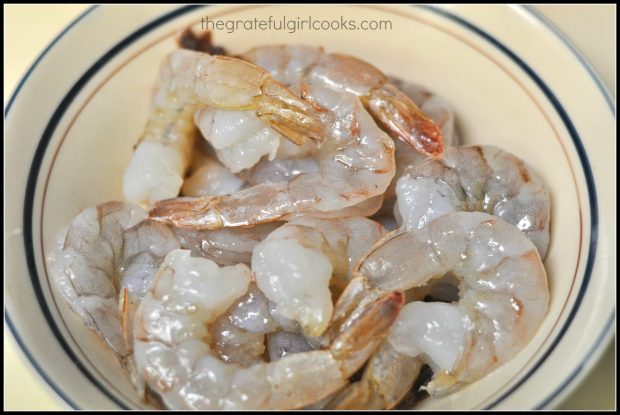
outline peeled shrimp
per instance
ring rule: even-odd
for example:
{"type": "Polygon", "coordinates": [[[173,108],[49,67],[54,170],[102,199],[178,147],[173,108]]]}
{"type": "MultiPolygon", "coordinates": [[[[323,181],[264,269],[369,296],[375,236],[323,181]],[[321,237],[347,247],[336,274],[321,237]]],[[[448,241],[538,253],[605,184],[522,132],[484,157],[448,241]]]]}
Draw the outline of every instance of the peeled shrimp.
{"type": "Polygon", "coordinates": [[[223,227],[244,226],[281,219],[300,214],[331,212],[353,206],[383,193],[394,175],[393,141],[379,129],[354,95],[316,86],[303,86],[305,100],[322,109],[321,116],[328,132],[317,156],[320,172],[300,174],[290,181],[263,183],[227,196],[204,198],[178,198],[155,203],[149,213],[154,220],[170,223],[179,227],[209,229],[223,227]]]}
{"type": "Polygon", "coordinates": [[[283,86],[273,80],[267,72],[256,66],[238,59],[183,50],[177,50],[169,55],[162,64],[158,80],[159,84],[154,98],[146,128],[124,175],[123,188],[127,200],[143,204],[178,196],[189,161],[195,129],[193,119],[196,109],[208,106],[232,110],[252,110],[263,121],[292,141],[302,144],[306,139],[319,139],[323,137],[321,125],[313,109],[283,86]]]}
{"type": "Polygon", "coordinates": [[[305,217],[298,217],[272,232],[267,238],[255,247],[252,258],[252,268],[259,288],[276,306],[275,312],[300,324],[305,334],[318,337],[325,330],[330,319],[333,305],[330,285],[340,285],[340,291],[348,284],[351,268],[362,256],[384,233],[382,226],[369,219],[357,217],[337,219],[324,219],[305,217]]]}
{"type": "Polygon", "coordinates": [[[146,212],[139,206],[122,202],[109,202],[83,210],[71,223],[60,251],[51,253],[48,259],[54,281],[70,306],[112,349],[122,360],[131,354],[132,328],[134,312],[150,286],[164,257],[172,250],[182,248],[191,249],[194,255],[208,257],[222,264],[243,262],[250,263],[253,248],[280,224],[276,223],[241,229],[224,229],[212,231],[195,231],[170,228],[164,224],[148,221],[146,212]]]}
{"type": "Polygon", "coordinates": [[[540,178],[521,160],[509,153],[492,146],[469,146],[465,147],[448,147],[440,160],[428,160],[407,169],[397,183],[397,219],[401,221],[402,225],[419,228],[445,213],[460,211],[480,211],[490,213],[515,226],[529,237],[537,247],[542,258],[546,256],[549,240],[550,199],[546,187],[540,178]]]}
{"type": "Polygon", "coordinates": [[[359,368],[384,338],[385,333],[398,314],[403,298],[400,292],[391,293],[370,304],[349,326],[344,327],[326,350],[297,353],[272,363],[259,363],[247,368],[219,360],[209,346],[208,324],[218,318],[247,288],[251,281],[251,271],[243,265],[220,268],[208,259],[190,257],[188,251],[176,250],[168,254],[150,291],[139,307],[135,326],[136,364],[151,389],[160,395],[163,402],[172,409],[294,409],[317,401],[345,385],[349,376],[359,368]]]}
{"type": "MultiPolygon", "coordinates": [[[[440,128],[444,146],[457,145],[459,141],[458,135],[455,126],[455,117],[452,108],[448,103],[438,96],[418,85],[392,78],[389,80],[411,98],[414,102],[418,103],[423,112],[427,114],[436,124],[440,128]]],[[[380,213],[383,216],[392,216],[394,205],[396,202],[396,188],[397,180],[405,173],[407,169],[417,164],[430,157],[426,154],[420,152],[410,146],[401,140],[395,140],[395,155],[396,169],[395,176],[385,193],[382,207],[380,213]]]]}
{"type": "Polygon", "coordinates": [[[439,157],[443,150],[442,136],[438,127],[409,97],[389,82],[388,78],[376,68],[366,62],[348,55],[331,53],[327,54],[320,48],[308,46],[283,46],[275,45],[255,48],[241,55],[243,59],[250,61],[269,71],[274,78],[286,85],[305,83],[325,86],[358,95],[366,108],[381,127],[385,129],[394,139],[400,139],[423,153],[439,157]]]}
{"type": "Polygon", "coordinates": [[[160,224],[146,221],[146,212],[138,206],[120,202],[108,202],[83,211],[71,222],[61,251],[53,253],[48,259],[57,286],[74,312],[105,341],[124,363],[131,352],[131,343],[125,335],[132,321],[128,315],[149,286],[163,257],[171,250],[179,247],[176,237],[167,227],[160,224]]]}
{"type": "Polygon", "coordinates": [[[471,382],[481,378],[514,356],[528,343],[539,327],[546,313],[549,295],[545,270],[537,250],[531,241],[515,227],[493,216],[477,212],[458,212],[445,215],[431,222],[421,229],[402,228],[389,234],[377,243],[359,263],[356,270],[357,276],[342,295],[334,311],[336,321],[346,321],[347,316],[354,315],[359,306],[373,300],[380,292],[397,289],[404,290],[432,283],[434,278],[450,272],[459,280],[459,301],[454,303],[413,301],[405,306],[391,331],[388,340],[397,352],[413,357],[419,357],[433,369],[434,379],[425,387],[430,394],[447,391],[461,382],[471,382]]]}

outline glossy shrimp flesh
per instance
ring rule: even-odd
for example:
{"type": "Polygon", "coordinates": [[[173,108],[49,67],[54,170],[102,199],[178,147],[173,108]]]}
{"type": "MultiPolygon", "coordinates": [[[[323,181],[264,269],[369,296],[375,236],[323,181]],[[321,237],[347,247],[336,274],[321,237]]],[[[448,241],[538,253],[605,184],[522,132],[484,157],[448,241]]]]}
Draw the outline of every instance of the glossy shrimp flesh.
{"type": "Polygon", "coordinates": [[[251,280],[251,271],[243,265],[221,268],[208,259],[190,257],[188,251],[176,250],[168,254],[149,293],[138,309],[134,333],[136,349],[135,356],[138,369],[152,390],[159,394],[163,402],[172,409],[294,409],[315,402],[344,386],[349,378],[364,362],[384,338],[388,328],[394,321],[402,304],[403,296],[397,292],[388,294],[371,303],[350,325],[343,328],[327,349],[294,354],[270,363],[259,363],[246,367],[221,361],[210,347],[208,325],[214,321],[238,298],[246,292],[251,280]]]}
{"type": "Polygon", "coordinates": [[[351,268],[362,256],[384,233],[382,226],[369,219],[358,217],[335,219],[323,219],[307,217],[298,217],[273,232],[255,248],[252,257],[252,267],[258,286],[276,306],[275,312],[300,324],[304,332],[311,336],[318,336],[325,330],[331,317],[332,307],[332,295],[330,285],[340,286],[340,291],[347,285],[350,278],[351,268]]]}
{"type": "Polygon", "coordinates": [[[389,234],[377,243],[359,263],[356,270],[357,275],[339,301],[333,314],[342,318],[355,314],[356,305],[376,298],[378,292],[397,289],[404,290],[432,284],[434,279],[449,272],[458,279],[459,301],[450,303],[413,301],[405,306],[391,331],[388,340],[397,352],[413,357],[419,357],[433,369],[434,379],[425,387],[431,394],[445,392],[462,382],[471,382],[481,378],[517,354],[533,337],[545,316],[549,298],[546,273],[538,252],[533,243],[515,227],[493,216],[477,212],[458,212],[445,215],[431,222],[421,229],[402,228],[389,234]]]}
{"type": "Polygon", "coordinates": [[[131,355],[133,318],[137,307],[149,288],[165,256],[171,251],[179,248],[190,249],[193,255],[210,258],[221,264],[250,263],[252,251],[256,245],[277,227],[277,223],[264,224],[252,228],[197,231],[170,228],[166,225],[147,220],[147,213],[139,206],[122,202],[108,202],[85,210],[72,220],[61,248],[51,253],[48,258],[53,278],[58,288],[74,312],[107,343],[122,361],[131,355]]]}
{"type": "Polygon", "coordinates": [[[287,218],[294,215],[332,212],[356,205],[384,192],[394,175],[394,144],[387,134],[380,130],[362,106],[356,96],[324,87],[304,86],[302,96],[320,110],[322,120],[329,133],[320,148],[317,157],[320,172],[300,174],[289,181],[263,183],[230,195],[205,198],[178,198],[155,203],[149,213],[151,218],[180,227],[208,229],[223,227],[245,226],[287,218]]]}
{"type": "Polygon", "coordinates": [[[464,146],[462,147],[449,147],[439,161],[430,159],[408,168],[397,181],[397,209],[396,216],[404,226],[419,228],[436,218],[449,212],[462,211],[480,211],[492,214],[515,226],[530,238],[537,247],[542,258],[546,256],[549,240],[550,198],[546,187],[541,179],[521,160],[512,154],[492,146],[464,146]]]}
{"type": "Polygon", "coordinates": [[[308,46],[286,46],[276,45],[255,48],[241,55],[243,59],[250,61],[268,70],[274,78],[287,85],[306,83],[326,86],[358,95],[366,108],[381,127],[385,129],[394,139],[400,139],[423,153],[439,157],[443,150],[442,136],[439,128],[410,98],[391,83],[385,75],[369,63],[351,56],[333,53],[327,54],[320,48],[308,46]]]}
{"type": "Polygon", "coordinates": [[[183,50],[176,50],[165,59],[160,69],[157,89],[152,104],[147,125],[124,176],[123,187],[125,196],[129,201],[146,204],[178,195],[188,166],[195,133],[194,116],[197,109],[208,106],[232,110],[252,110],[257,117],[292,141],[302,144],[306,139],[319,139],[323,138],[322,127],[313,108],[276,81],[264,70],[247,62],[238,59],[183,50]]]}
{"type": "Polygon", "coordinates": [[[200,130],[202,135],[214,148],[219,161],[225,165],[232,173],[237,173],[245,169],[249,169],[259,162],[263,156],[267,156],[268,160],[273,160],[277,155],[280,143],[284,139],[279,133],[259,119],[253,111],[240,111],[211,108],[206,108],[196,112],[195,121],[200,130]]]}

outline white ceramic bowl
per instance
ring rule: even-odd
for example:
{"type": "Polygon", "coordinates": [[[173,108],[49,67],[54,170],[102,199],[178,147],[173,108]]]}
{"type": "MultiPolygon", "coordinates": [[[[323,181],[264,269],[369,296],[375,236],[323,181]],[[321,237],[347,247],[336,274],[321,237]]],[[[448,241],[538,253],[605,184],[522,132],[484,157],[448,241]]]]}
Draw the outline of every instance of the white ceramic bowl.
{"type": "Polygon", "coordinates": [[[94,409],[137,408],[141,405],[111,354],[68,308],[50,283],[44,260],[59,231],[82,209],[104,201],[122,198],[121,178],[135,142],[144,126],[151,91],[161,58],[175,47],[175,35],[203,17],[226,19],[310,16],[316,19],[389,19],[393,30],[380,32],[322,31],[216,31],[214,40],[235,54],[256,45],[279,43],[306,43],[359,56],[390,74],[425,85],[452,103],[464,142],[498,145],[527,161],[546,181],[552,197],[551,245],[546,263],[551,297],[549,312],[536,336],[516,358],[480,381],[444,398],[423,401],[422,408],[551,408],[574,387],[592,365],[613,333],[615,309],[615,188],[613,140],[616,108],[589,65],[560,34],[529,8],[496,6],[410,7],[348,6],[246,6],[184,7],[156,6],[152,7],[102,7],[89,10],[66,29],[37,60],[21,82],[6,108],[6,229],[6,321],[29,360],[54,390],[72,407],[94,409]]]}

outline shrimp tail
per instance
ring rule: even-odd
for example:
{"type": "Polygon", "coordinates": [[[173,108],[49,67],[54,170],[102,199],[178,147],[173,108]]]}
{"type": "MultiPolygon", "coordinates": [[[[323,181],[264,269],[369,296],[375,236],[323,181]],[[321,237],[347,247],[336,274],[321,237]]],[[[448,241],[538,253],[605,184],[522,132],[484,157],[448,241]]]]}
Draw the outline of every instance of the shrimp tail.
{"type": "Polygon", "coordinates": [[[339,319],[340,324],[336,325],[337,329],[332,328],[331,335],[333,339],[329,347],[332,355],[343,362],[343,374],[347,377],[351,376],[368,358],[383,340],[387,334],[389,329],[398,316],[400,310],[404,304],[404,294],[400,291],[393,291],[382,295],[372,301],[367,301],[360,312],[351,314],[348,319],[339,319]]]}
{"type": "Polygon", "coordinates": [[[325,409],[347,410],[364,409],[374,409],[378,410],[391,409],[398,405],[408,393],[415,392],[414,385],[420,374],[425,362],[419,357],[414,358],[397,352],[390,344],[388,340],[385,340],[368,362],[365,369],[361,380],[350,384],[339,392],[329,403],[325,409]]]}
{"type": "Polygon", "coordinates": [[[272,79],[268,79],[262,86],[262,94],[256,97],[257,109],[256,113],[258,117],[291,141],[300,146],[304,144],[308,138],[314,141],[318,144],[321,144],[325,136],[324,129],[315,109],[310,105],[305,103],[283,86],[272,79]]]}
{"type": "Polygon", "coordinates": [[[247,227],[262,223],[277,221],[291,213],[284,202],[284,209],[277,204],[286,197],[286,181],[282,185],[275,183],[265,183],[224,196],[184,197],[169,199],[156,202],[151,207],[149,213],[150,217],[153,221],[166,223],[179,228],[207,230],[235,227],[247,227]],[[278,199],[278,194],[285,194],[282,198],[278,199]]]}
{"type": "Polygon", "coordinates": [[[368,96],[360,98],[377,123],[388,132],[393,138],[397,138],[407,143],[418,151],[436,158],[440,158],[444,149],[442,134],[438,125],[430,118],[406,95],[393,85],[387,82],[381,86],[372,90],[368,96]]]}
{"type": "Polygon", "coordinates": [[[367,410],[380,410],[385,409],[384,404],[375,392],[372,383],[365,379],[363,379],[344,388],[344,390],[337,394],[325,409],[350,410],[360,409],[367,410]]]}
{"type": "Polygon", "coordinates": [[[149,217],[155,221],[171,224],[177,227],[193,229],[199,224],[201,229],[217,229],[223,226],[222,219],[219,214],[218,208],[221,197],[215,196],[207,197],[181,197],[159,201],[153,204],[149,211],[149,217]]]}
{"type": "Polygon", "coordinates": [[[321,338],[321,344],[324,346],[331,344],[338,335],[340,327],[345,327],[355,321],[371,303],[379,299],[388,292],[377,289],[371,287],[365,277],[361,276],[355,276],[349,283],[339,298],[334,308],[332,318],[329,326],[321,338]]]}

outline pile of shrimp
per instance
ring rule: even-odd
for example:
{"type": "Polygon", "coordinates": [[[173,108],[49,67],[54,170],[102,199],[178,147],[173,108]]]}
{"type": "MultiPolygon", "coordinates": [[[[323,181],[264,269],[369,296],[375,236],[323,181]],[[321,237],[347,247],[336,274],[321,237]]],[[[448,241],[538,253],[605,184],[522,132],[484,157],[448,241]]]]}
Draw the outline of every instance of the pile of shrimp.
{"type": "Polygon", "coordinates": [[[420,399],[448,394],[482,378],[518,354],[535,335],[548,309],[548,288],[544,262],[549,242],[550,199],[543,181],[518,157],[491,145],[459,146],[454,113],[447,102],[424,88],[386,75],[364,60],[309,46],[264,46],[234,57],[207,54],[204,50],[175,49],[162,62],[146,126],[123,177],[124,201],[108,202],[83,210],[70,224],[61,244],[48,258],[56,286],[73,311],[108,345],[143,398],[152,397],[167,409],[388,409],[415,405],[420,399]]]}

